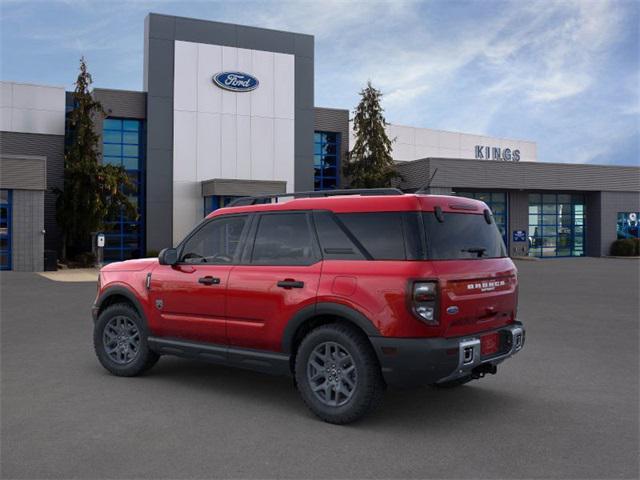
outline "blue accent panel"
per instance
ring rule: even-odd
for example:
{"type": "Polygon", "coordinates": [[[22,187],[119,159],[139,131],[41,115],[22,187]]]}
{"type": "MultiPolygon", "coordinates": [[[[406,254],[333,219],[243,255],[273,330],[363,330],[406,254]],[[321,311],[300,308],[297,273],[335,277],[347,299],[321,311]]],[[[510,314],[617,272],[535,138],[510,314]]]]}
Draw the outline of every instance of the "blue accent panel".
{"type": "Polygon", "coordinates": [[[0,270],[11,270],[12,266],[12,237],[11,233],[12,225],[12,190],[0,190],[0,270]]]}
{"type": "Polygon", "coordinates": [[[332,132],[316,131],[314,134],[314,190],[327,190],[339,188],[340,180],[340,170],[341,134],[337,132],[332,132]]]}
{"type": "Polygon", "coordinates": [[[129,218],[124,211],[114,218],[105,219],[105,239],[104,258],[105,262],[119,261],[142,257],[145,252],[145,184],[146,174],[144,153],[145,149],[145,124],[144,120],[108,118],[103,121],[103,162],[124,167],[131,179],[133,185],[124,191],[133,205],[137,206],[137,217],[129,218]]]}

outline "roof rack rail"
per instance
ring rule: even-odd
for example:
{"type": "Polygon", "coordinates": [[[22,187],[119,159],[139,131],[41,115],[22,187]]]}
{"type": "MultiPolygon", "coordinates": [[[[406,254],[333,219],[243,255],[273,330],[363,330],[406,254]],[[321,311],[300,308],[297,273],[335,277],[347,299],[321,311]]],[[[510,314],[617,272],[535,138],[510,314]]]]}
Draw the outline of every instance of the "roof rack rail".
{"type": "Polygon", "coordinates": [[[371,188],[369,189],[341,189],[317,191],[310,191],[274,194],[261,195],[241,197],[234,200],[227,205],[227,207],[244,206],[269,203],[270,200],[284,197],[303,198],[326,197],[341,195],[359,195],[363,196],[386,195],[403,195],[402,191],[396,188],[371,188]]]}

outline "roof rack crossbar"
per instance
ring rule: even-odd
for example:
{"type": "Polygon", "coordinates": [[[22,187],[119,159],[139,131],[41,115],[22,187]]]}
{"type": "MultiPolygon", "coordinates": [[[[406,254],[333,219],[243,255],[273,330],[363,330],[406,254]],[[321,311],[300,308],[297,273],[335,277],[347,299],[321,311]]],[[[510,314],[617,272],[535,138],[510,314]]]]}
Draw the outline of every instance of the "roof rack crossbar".
{"type": "Polygon", "coordinates": [[[241,197],[234,200],[227,205],[227,207],[240,206],[244,206],[268,203],[268,200],[284,197],[303,198],[326,197],[341,195],[359,195],[363,196],[386,195],[403,195],[402,191],[396,188],[371,188],[369,189],[340,189],[317,191],[309,191],[261,195],[241,197]]]}

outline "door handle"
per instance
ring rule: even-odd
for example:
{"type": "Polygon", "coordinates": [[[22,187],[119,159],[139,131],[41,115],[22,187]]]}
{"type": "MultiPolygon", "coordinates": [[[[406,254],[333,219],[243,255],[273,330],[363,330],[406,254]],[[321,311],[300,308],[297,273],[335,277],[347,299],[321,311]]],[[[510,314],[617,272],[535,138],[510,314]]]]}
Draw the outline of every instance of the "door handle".
{"type": "Polygon", "coordinates": [[[284,279],[286,280],[279,281],[277,282],[277,286],[281,288],[289,289],[294,288],[303,288],[304,286],[304,282],[291,279],[284,279]]]}
{"type": "Polygon", "coordinates": [[[215,277],[210,276],[206,276],[198,279],[198,283],[206,285],[215,285],[220,284],[220,279],[215,277]]]}

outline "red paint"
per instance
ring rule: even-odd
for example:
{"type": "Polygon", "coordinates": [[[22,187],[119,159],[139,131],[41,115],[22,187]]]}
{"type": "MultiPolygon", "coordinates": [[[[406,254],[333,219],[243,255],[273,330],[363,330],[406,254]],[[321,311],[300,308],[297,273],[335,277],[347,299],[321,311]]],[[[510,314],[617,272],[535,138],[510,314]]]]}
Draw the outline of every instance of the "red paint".
{"type": "Polygon", "coordinates": [[[227,294],[227,336],[230,344],[242,347],[277,351],[281,349],[282,332],[290,318],[299,310],[315,302],[321,274],[322,261],[310,266],[255,266],[243,265],[232,267],[227,294]],[[304,287],[287,289],[276,286],[279,280],[292,280],[304,282],[304,287]]]}

